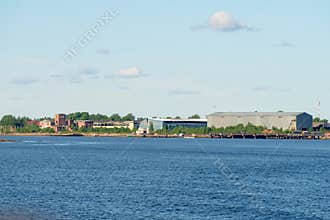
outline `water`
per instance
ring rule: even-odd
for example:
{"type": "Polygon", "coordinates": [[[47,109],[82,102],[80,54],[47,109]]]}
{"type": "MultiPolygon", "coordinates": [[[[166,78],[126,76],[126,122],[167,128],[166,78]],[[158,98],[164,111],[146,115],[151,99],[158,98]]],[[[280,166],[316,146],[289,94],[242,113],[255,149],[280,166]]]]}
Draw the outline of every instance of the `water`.
{"type": "Polygon", "coordinates": [[[32,219],[330,219],[330,141],[244,140],[188,139],[151,139],[117,138],[51,137],[12,137],[17,143],[0,143],[0,215],[13,219],[25,218],[32,219]]]}

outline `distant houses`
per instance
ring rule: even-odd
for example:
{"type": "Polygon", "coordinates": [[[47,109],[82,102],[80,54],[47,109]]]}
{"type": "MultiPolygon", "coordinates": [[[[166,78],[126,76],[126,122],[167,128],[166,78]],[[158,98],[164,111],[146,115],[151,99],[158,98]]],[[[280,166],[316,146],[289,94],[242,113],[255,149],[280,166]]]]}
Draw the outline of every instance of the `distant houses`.
{"type": "MultiPolygon", "coordinates": [[[[81,129],[85,128],[90,129],[90,128],[97,129],[103,128],[107,129],[122,128],[133,130],[138,128],[138,125],[136,121],[119,121],[121,122],[115,121],[104,121],[82,120],[72,120],[67,118],[66,114],[56,114],[53,120],[51,119],[46,119],[39,121],[34,121],[33,123],[43,129],[48,129],[46,128],[52,129],[56,132],[67,131],[72,131],[74,127],[75,128],[81,129]]],[[[30,122],[32,125],[32,121],[30,122]]]]}

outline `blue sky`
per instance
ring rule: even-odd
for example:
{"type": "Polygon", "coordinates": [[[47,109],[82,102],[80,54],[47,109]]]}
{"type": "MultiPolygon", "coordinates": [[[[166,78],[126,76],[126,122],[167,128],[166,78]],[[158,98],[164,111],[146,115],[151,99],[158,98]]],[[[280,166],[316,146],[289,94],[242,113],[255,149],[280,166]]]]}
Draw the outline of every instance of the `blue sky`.
{"type": "Polygon", "coordinates": [[[1,100],[0,116],[9,113],[35,117],[52,115],[57,112],[89,111],[109,114],[115,112],[124,114],[131,112],[139,116],[186,116],[196,113],[203,115],[217,111],[306,111],[313,114],[318,114],[317,103],[321,101],[321,115],[330,119],[330,73],[330,0],[311,1],[257,0],[247,0],[161,1],[142,0],[136,1],[42,1],[12,0],[0,2],[0,28],[1,100]],[[75,47],[75,55],[68,58],[67,53],[75,47]],[[93,35],[87,35],[93,31],[93,35]]]}

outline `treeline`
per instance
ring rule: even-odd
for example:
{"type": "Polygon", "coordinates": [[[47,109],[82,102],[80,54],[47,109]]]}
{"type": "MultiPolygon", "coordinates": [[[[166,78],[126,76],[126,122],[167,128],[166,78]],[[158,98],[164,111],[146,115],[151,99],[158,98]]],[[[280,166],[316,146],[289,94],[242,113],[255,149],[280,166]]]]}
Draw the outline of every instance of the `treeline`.
{"type": "Polygon", "coordinates": [[[317,117],[313,119],[313,122],[319,122],[324,123],[328,123],[328,120],[326,119],[321,119],[318,117],[317,117]]]}
{"type": "MultiPolygon", "coordinates": [[[[189,134],[187,135],[196,134],[208,134],[212,133],[233,134],[237,134],[241,133],[250,134],[259,134],[264,132],[268,129],[267,128],[262,126],[256,126],[252,124],[249,123],[249,124],[245,126],[242,124],[240,124],[236,126],[231,126],[224,128],[207,127],[195,128],[177,127],[172,129],[164,128],[160,130],[154,131],[154,133],[161,134],[189,134]]],[[[284,134],[290,133],[291,132],[287,130],[285,131],[281,129],[274,128],[272,129],[275,133],[284,134]]]]}
{"type": "MultiPolygon", "coordinates": [[[[189,117],[187,118],[190,119],[201,119],[201,117],[197,114],[195,114],[189,117]]],[[[179,116],[174,116],[176,117],[168,116],[164,118],[169,119],[183,119],[179,116]]]]}
{"type": "Polygon", "coordinates": [[[54,129],[49,128],[41,129],[39,126],[35,125],[29,125],[28,123],[31,119],[27,117],[16,117],[12,115],[6,115],[1,118],[0,123],[0,132],[3,133],[17,132],[20,133],[55,133],[54,129]]]}
{"type": "Polygon", "coordinates": [[[104,114],[91,114],[87,112],[74,112],[76,113],[71,113],[67,115],[67,118],[71,120],[88,120],[105,122],[108,121],[120,122],[127,121],[133,121],[135,120],[135,116],[131,113],[128,114],[124,116],[121,116],[117,113],[115,113],[109,116],[104,114]]]}
{"type": "Polygon", "coordinates": [[[3,127],[10,128],[14,128],[16,129],[21,128],[27,125],[27,121],[30,120],[28,117],[16,117],[12,115],[6,115],[2,117],[0,121],[0,126],[3,127]]]}

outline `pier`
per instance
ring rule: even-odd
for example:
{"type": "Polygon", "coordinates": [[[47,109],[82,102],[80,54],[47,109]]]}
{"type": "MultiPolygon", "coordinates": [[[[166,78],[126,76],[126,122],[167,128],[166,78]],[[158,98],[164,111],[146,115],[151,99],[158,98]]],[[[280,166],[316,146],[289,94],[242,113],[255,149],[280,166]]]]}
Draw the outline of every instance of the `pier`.
{"type": "Polygon", "coordinates": [[[223,134],[219,133],[221,134],[210,134],[210,138],[229,139],[278,139],[297,140],[317,140],[324,139],[324,135],[320,134],[273,134],[246,134],[242,133],[236,134],[223,134]]]}

